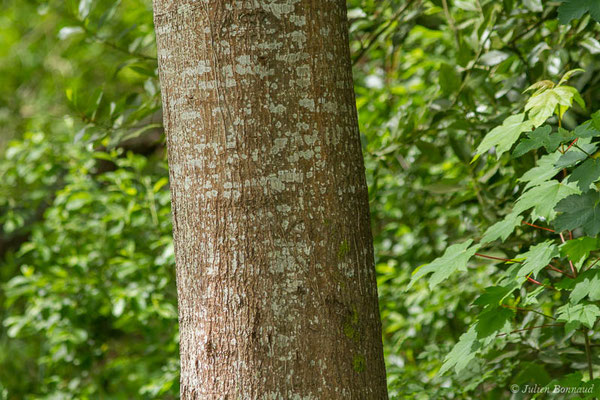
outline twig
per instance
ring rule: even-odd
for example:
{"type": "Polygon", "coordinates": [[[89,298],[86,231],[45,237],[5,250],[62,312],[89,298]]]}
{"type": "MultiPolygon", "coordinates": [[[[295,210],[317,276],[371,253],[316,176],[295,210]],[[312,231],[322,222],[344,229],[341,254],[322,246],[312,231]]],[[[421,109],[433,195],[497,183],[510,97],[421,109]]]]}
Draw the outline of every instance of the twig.
{"type": "Polygon", "coordinates": [[[555,233],[555,230],[548,228],[543,227],[533,224],[523,221],[522,223],[527,225],[533,227],[544,230],[555,233]]]}
{"type": "Polygon", "coordinates": [[[535,329],[539,328],[552,327],[558,326],[562,326],[565,324],[546,324],[542,325],[530,327],[525,328],[512,331],[508,333],[504,333],[498,334],[495,336],[498,337],[505,336],[511,334],[535,329]]]}
{"type": "Polygon", "coordinates": [[[513,38],[510,42],[513,45],[520,39],[536,28],[547,20],[550,19],[550,14],[546,15],[546,16],[539,20],[533,25],[528,28],[523,32],[513,38]]]}
{"type": "Polygon", "coordinates": [[[569,150],[578,140],[580,138],[575,138],[573,141],[567,148],[563,153],[563,154],[569,150]]]}
{"type": "Polygon", "coordinates": [[[475,253],[475,256],[478,256],[484,258],[509,262],[522,263],[522,261],[519,261],[511,259],[502,258],[486,255],[479,253],[475,253]]]}
{"type": "Polygon", "coordinates": [[[593,156],[576,144],[574,144],[574,146],[585,154],[586,154],[587,157],[591,157],[593,156]]]}
{"type": "MultiPolygon", "coordinates": [[[[568,260],[570,267],[574,277],[577,277],[577,273],[575,269],[571,260],[568,260]]],[[[565,241],[564,237],[562,233],[563,232],[559,233],[561,240],[561,241],[564,245],[565,241]]]]}
{"type": "Polygon", "coordinates": [[[359,62],[368,50],[373,46],[376,41],[391,25],[393,23],[404,13],[413,2],[415,0],[408,0],[405,5],[401,8],[394,14],[390,18],[382,29],[374,32],[368,40],[368,44],[362,48],[352,61],[353,65],[359,62]]]}
{"type": "Polygon", "coordinates": [[[555,267],[550,264],[549,264],[545,267],[565,275],[566,276],[570,278],[575,278],[575,277],[558,268],[555,267]]]}
{"type": "Polygon", "coordinates": [[[598,263],[599,260],[600,262],[600,258],[597,258],[590,266],[585,269],[586,270],[581,272],[585,272],[589,270],[597,263],[598,263]]]}
{"type": "Polygon", "coordinates": [[[505,305],[501,305],[502,307],[507,308],[514,309],[519,311],[523,311],[532,312],[551,319],[554,320],[556,320],[556,318],[545,314],[536,310],[531,309],[527,308],[513,306],[505,305]]]}
{"type": "Polygon", "coordinates": [[[553,289],[556,289],[553,287],[548,285],[544,285],[544,284],[534,279],[529,276],[527,276],[527,280],[539,286],[545,287],[553,289]]]}
{"type": "Polygon", "coordinates": [[[129,55],[135,57],[148,60],[156,61],[158,58],[150,56],[137,52],[133,52],[114,43],[105,38],[102,37],[88,28],[82,21],[76,20],[79,26],[83,29],[85,33],[98,42],[106,46],[115,50],[129,55]]]}
{"type": "Polygon", "coordinates": [[[444,13],[448,22],[448,24],[453,33],[457,48],[458,49],[460,45],[460,43],[458,31],[455,25],[454,20],[449,11],[447,0],[442,0],[442,2],[444,13]]]}

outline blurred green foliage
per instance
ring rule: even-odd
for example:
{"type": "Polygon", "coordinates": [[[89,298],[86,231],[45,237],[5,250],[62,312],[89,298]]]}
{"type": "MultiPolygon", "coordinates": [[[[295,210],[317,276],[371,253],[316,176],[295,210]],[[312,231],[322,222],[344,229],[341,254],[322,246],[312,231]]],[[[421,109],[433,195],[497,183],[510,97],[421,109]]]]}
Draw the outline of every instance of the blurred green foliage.
{"type": "MultiPolygon", "coordinates": [[[[166,159],[161,131],[160,101],[150,0],[2,0],[0,51],[0,185],[0,399],[166,399],[178,397],[178,352],[176,302],[166,159]]],[[[493,274],[502,267],[489,260],[476,260],[467,274],[451,275],[431,292],[421,280],[405,293],[413,270],[441,255],[450,245],[482,235],[488,227],[508,214],[514,198],[516,179],[535,164],[535,157],[481,157],[471,164],[476,148],[487,133],[524,107],[528,97],[522,93],[531,84],[546,79],[557,81],[568,69],[581,68],[585,70],[570,81],[593,111],[600,103],[600,41],[593,5],[579,11],[574,1],[562,3],[543,0],[348,0],[357,103],[369,186],[390,395],[396,399],[465,398],[508,398],[510,383],[546,382],[586,368],[579,344],[565,348],[572,352],[540,353],[528,336],[487,357],[473,360],[462,374],[437,375],[445,357],[476,317],[472,301],[493,283],[493,274]]],[[[540,231],[519,225],[516,237],[494,246],[496,257],[517,254],[542,238],[540,231]]],[[[563,116],[562,125],[570,130],[589,118],[589,111],[576,105],[563,116]]]]}

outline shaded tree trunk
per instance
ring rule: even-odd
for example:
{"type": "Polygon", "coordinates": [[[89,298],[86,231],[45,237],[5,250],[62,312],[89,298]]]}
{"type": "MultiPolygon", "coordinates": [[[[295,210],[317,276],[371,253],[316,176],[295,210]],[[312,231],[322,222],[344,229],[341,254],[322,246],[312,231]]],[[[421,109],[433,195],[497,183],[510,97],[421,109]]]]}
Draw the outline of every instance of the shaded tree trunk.
{"type": "Polygon", "coordinates": [[[182,399],[387,399],[367,192],[357,121],[348,43],[345,0],[249,0],[245,1],[189,0],[154,0],[154,6],[160,75],[171,182],[179,309],[182,399]]]}

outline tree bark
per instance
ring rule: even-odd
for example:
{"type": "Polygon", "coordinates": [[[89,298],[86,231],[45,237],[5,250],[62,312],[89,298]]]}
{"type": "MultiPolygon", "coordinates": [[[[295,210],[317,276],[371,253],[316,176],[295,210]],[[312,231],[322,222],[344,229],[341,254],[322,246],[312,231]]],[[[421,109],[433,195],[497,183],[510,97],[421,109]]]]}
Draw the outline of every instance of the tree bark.
{"type": "Polygon", "coordinates": [[[170,170],[179,309],[182,399],[387,399],[367,190],[358,128],[350,60],[345,0],[258,0],[234,1],[199,0],[154,0],[159,69],[170,170]]]}

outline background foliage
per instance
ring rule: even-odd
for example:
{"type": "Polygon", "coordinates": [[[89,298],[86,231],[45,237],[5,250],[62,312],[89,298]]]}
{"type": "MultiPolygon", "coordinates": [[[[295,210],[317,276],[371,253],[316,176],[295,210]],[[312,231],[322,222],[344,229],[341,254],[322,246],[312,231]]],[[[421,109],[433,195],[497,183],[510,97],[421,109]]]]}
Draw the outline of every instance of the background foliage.
{"type": "MultiPolygon", "coordinates": [[[[0,49],[0,161],[0,399],[173,398],[178,397],[177,324],[167,171],[162,130],[150,0],[70,0],[64,1],[2,0],[0,49]]],[[[450,275],[431,291],[423,279],[406,292],[413,269],[443,255],[447,248],[468,239],[480,239],[488,227],[507,216],[523,184],[515,180],[537,163],[537,154],[520,157],[485,155],[471,162],[483,137],[510,116],[521,113],[530,95],[522,91],[542,79],[556,82],[568,69],[583,68],[568,83],[579,91],[588,108],[574,106],[562,116],[562,127],[571,130],[590,118],[590,112],[600,108],[599,14],[596,2],[524,0],[348,0],[357,103],[369,185],[390,395],[396,398],[509,398],[509,384],[548,383],[554,379],[588,380],[582,341],[565,336],[562,327],[542,337],[532,330],[510,336],[505,346],[473,359],[460,374],[438,373],[448,354],[482,309],[473,302],[505,267],[493,259],[472,259],[467,273],[450,275]]],[[[500,258],[510,258],[547,239],[544,231],[519,224],[514,235],[485,252],[500,258]]],[[[524,313],[516,321],[525,324],[535,321],[536,313],[524,313]]],[[[551,297],[541,304],[549,310],[558,300],[551,297]]],[[[547,121],[556,130],[557,118],[547,121]]]]}

